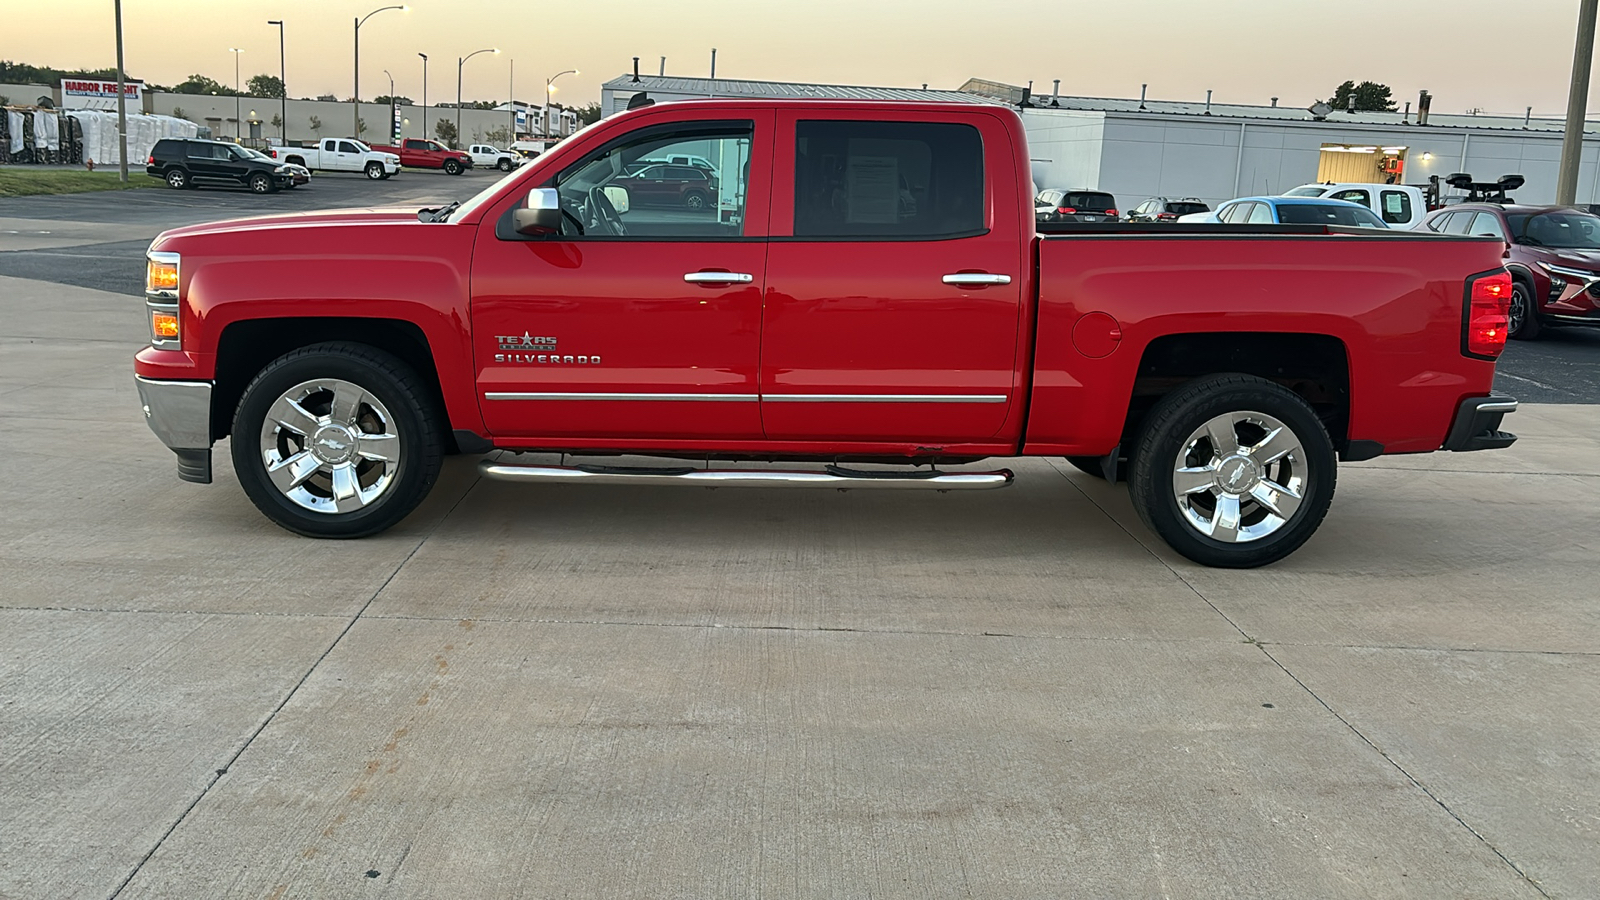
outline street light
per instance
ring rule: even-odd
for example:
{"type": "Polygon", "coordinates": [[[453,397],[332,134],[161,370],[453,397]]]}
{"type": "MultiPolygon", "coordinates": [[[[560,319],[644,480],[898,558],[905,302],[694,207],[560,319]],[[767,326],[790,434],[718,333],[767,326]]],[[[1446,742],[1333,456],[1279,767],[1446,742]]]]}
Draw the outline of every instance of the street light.
{"type": "Polygon", "coordinates": [[[428,136],[427,117],[427,72],[428,56],[424,53],[420,53],[416,54],[423,60],[422,96],[421,118],[422,124],[422,136],[425,140],[428,136]]]}
{"type": "Polygon", "coordinates": [[[128,183],[127,138],[124,57],[121,6],[121,0],[114,0],[116,50],[117,55],[118,107],[119,178],[122,183],[128,183]]]}
{"type": "Polygon", "coordinates": [[[354,62],[353,127],[355,131],[354,137],[360,140],[359,89],[359,29],[365,21],[380,12],[390,10],[408,11],[409,7],[405,5],[384,6],[372,11],[365,16],[354,19],[354,62]]]}
{"type": "Polygon", "coordinates": [[[456,141],[459,145],[461,138],[461,115],[462,93],[462,70],[466,61],[474,56],[487,52],[497,54],[501,52],[496,48],[486,48],[474,52],[458,59],[458,91],[456,125],[456,141]]]}
{"type": "Polygon", "coordinates": [[[556,89],[553,82],[564,74],[581,74],[577,69],[562,71],[546,80],[546,101],[544,111],[544,129],[546,138],[550,138],[551,132],[550,122],[551,96],[556,89]]]}
{"type": "Polygon", "coordinates": [[[236,129],[236,140],[243,136],[238,133],[242,124],[240,113],[240,55],[243,51],[237,48],[228,48],[235,55],[236,69],[236,113],[235,117],[236,129]]]}
{"type": "Polygon", "coordinates": [[[394,130],[393,124],[398,106],[397,100],[395,96],[394,81],[393,77],[387,69],[382,70],[389,80],[390,86],[390,103],[389,126],[391,139],[398,143],[399,136],[393,134],[394,130]]]}
{"type": "Polygon", "coordinates": [[[280,140],[284,145],[288,145],[287,134],[287,98],[286,75],[286,59],[284,49],[284,22],[280,20],[269,20],[266,24],[278,26],[280,33],[280,87],[282,91],[280,121],[280,140]]]}

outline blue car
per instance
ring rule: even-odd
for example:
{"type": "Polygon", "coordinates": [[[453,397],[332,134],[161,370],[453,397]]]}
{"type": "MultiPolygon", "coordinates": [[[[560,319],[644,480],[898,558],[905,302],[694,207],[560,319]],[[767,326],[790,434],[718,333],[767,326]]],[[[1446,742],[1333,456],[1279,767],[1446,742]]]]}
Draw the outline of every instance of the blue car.
{"type": "Polygon", "coordinates": [[[1319,198],[1274,196],[1240,198],[1222,203],[1214,211],[1183,216],[1180,222],[1203,222],[1235,224],[1310,224],[1381,228],[1389,227],[1380,217],[1364,206],[1351,202],[1319,198]]]}

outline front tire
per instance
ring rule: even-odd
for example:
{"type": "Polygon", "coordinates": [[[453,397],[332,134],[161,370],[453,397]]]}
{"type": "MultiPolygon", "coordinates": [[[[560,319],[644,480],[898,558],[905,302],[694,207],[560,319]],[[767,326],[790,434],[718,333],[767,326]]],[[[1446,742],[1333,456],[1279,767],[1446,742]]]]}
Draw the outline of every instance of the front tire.
{"type": "Polygon", "coordinates": [[[369,162],[365,168],[365,174],[371,180],[376,180],[385,177],[384,168],[381,163],[375,162],[369,162]]]}
{"type": "Polygon", "coordinates": [[[378,533],[401,521],[425,498],[438,477],[443,452],[440,419],[420,378],[404,362],[374,347],[350,342],[330,342],[298,349],[268,364],[245,389],[234,419],[230,453],[242,487],[259,510],[282,528],[313,538],[358,538],[378,533]]]}
{"type": "Polygon", "coordinates": [[[272,178],[264,173],[256,173],[249,178],[248,182],[248,186],[252,193],[259,194],[265,194],[273,192],[275,188],[272,178]]]}
{"type": "Polygon", "coordinates": [[[497,168],[503,172],[509,172],[512,168],[511,161],[508,159],[500,159],[497,163],[497,168]]]}
{"type": "Polygon", "coordinates": [[[1301,397],[1276,384],[1250,375],[1217,375],[1193,381],[1163,398],[1151,412],[1133,457],[1129,481],[1132,503],[1146,525],[1180,554],[1203,565],[1227,568],[1254,568],[1282,560],[1309,539],[1326,515],[1335,490],[1336,462],[1332,442],[1317,415],[1301,397]]]}
{"type": "Polygon", "coordinates": [[[443,168],[445,173],[453,176],[461,174],[463,168],[460,162],[452,159],[444,161],[443,168]]]}
{"type": "Polygon", "coordinates": [[[1542,330],[1532,288],[1524,281],[1518,279],[1513,282],[1512,298],[1508,310],[1508,337],[1517,340],[1533,340],[1538,338],[1542,330]]]}

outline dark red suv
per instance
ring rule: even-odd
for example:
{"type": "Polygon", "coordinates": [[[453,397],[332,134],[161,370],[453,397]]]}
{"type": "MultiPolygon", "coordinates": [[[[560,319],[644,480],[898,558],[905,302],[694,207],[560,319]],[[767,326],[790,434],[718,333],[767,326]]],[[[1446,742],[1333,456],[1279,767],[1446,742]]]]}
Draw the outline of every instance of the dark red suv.
{"type": "Polygon", "coordinates": [[[709,209],[716,200],[717,182],[715,175],[697,167],[659,163],[651,163],[615,181],[616,185],[627,188],[631,205],[681,207],[695,211],[709,209]]]}
{"type": "Polygon", "coordinates": [[[1435,211],[1419,226],[1439,233],[1492,236],[1507,242],[1506,266],[1513,276],[1513,297],[1509,312],[1509,337],[1525,340],[1536,338],[1545,327],[1556,325],[1600,326],[1600,217],[1569,207],[1530,206],[1511,204],[1474,203],[1451,206],[1435,211]]]}

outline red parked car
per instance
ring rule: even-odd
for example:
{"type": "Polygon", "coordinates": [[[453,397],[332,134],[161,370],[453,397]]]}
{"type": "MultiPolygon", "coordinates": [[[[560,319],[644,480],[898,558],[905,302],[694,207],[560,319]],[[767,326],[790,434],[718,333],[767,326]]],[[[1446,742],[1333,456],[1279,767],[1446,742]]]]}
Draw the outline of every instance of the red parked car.
{"type": "Polygon", "coordinates": [[[628,190],[631,204],[680,207],[692,210],[708,209],[715,205],[718,187],[716,175],[698,167],[660,163],[652,163],[616,179],[615,184],[628,190]]]}
{"type": "Polygon", "coordinates": [[[600,121],[469,200],[437,209],[328,211],[181,227],[158,236],[147,254],[151,341],[133,364],[148,420],[190,481],[210,481],[213,442],[229,436],[233,467],[246,494],[273,522],[310,537],[357,537],[380,532],[408,515],[435,484],[445,452],[562,451],[574,464],[548,465],[497,455],[479,463],[484,477],[529,484],[529,510],[550,485],[613,484],[958,491],[1011,485],[1008,469],[947,468],[995,456],[1064,456],[1089,473],[1126,480],[1144,522],[1180,553],[1210,566],[1250,567],[1282,559],[1311,537],[1331,505],[1339,458],[1506,447],[1516,439],[1499,428],[1516,401],[1490,393],[1512,289],[1498,240],[1318,225],[1062,224],[1041,236],[1034,223],[1026,135],[1014,110],[970,104],[723,100],[647,105],[600,121]],[[627,166],[677,153],[718,160],[726,202],[710,216],[636,206],[627,195],[627,166]],[[648,467],[617,466],[615,453],[665,457],[648,467]],[[740,466],[750,460],[793,460],[789,467],[740,466]]]}
{"type": "Polygon", "coordinates": [[[473,166],[471,155],[463,151],[449,149],[437,141],[407,138],[403,140],[400,146],[389,146],[373,145],[372,150],[397,154],[403,167],[441,169],[447,174],[458,175],[473,166]]]}
{"type": "Polygon", "coordinates": [[[1504,241],[1506,266],[1513,278],[1513,295],[1509,313],[1510,338],[1535,339],[1547,326],[1600,326],[1600,217],[1569,207],[1530,206],[1513,204],[1473,203],[1447,207],[1430,214],[1420,227],[1439,233],[1488,237],[1504,241]]]}

